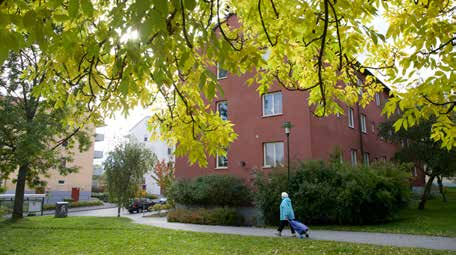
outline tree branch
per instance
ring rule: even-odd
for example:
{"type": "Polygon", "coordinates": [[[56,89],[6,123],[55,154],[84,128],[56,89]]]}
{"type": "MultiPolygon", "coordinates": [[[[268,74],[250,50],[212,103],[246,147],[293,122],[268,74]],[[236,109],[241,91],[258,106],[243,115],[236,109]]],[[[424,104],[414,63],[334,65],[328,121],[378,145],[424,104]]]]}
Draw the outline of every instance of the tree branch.
{"type": "MultiPolygon", "coordinates": [[[[274,44],[272,41],[270,37],[266,27],[265,24],[261,9],[261,0],[258,0],[258,11],[259,13],[262,26],[268,40],[271,46],[272,47],[273,47],[277,44],[278,40],[278,36],[276,36],[274,44]]],[[[274,10],[276,13],[275,7],[274,5],[274,10]]],[[[276,15],[278,15],[277,12],[276,15]]],[[[272,0],[271,1],[273,4],[272,0]]]]}

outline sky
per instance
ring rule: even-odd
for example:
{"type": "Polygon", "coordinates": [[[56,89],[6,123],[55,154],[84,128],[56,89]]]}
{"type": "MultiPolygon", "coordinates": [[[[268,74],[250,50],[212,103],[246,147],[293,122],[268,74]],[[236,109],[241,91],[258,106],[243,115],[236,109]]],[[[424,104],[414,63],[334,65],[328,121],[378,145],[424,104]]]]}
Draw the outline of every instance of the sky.
{"type": "MultiPolygon", "coordinates": [[[[104,151],[104,159],[108,152],[114,149],[115,145],[121,141],[121,138],[128,134],[128,131],[142,119],[147,116],[152,116],[151,111],[138,106],[132,110],[128,116],[126,117],[120,112],[114,114],[113,118],[106,119],[105,122],[106,126],[97,128],[96,132],[104,135],[104,142],[95,142],[95,150],[104,151]]],[[[93,164],[99,164],[104,160],[99,160],[95,159],[93,164]]]]}

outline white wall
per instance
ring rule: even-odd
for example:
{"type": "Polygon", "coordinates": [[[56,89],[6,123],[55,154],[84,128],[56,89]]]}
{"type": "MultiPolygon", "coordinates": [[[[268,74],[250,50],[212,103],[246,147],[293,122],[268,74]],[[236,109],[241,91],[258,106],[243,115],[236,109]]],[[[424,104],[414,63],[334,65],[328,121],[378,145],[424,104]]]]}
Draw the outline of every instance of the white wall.
{"type": "MultiPolygon", "coordinates": [[[[168,146],[165,142],[161,141],[150,141],[151,133],[147,130],[149,117],[146,117],[141,120],[134,126],[129,130],[129,136],[134,138],[137,141],[153,152],[157,157],[159,161],[164,160],[167,162],[174,161],[173,154],[168,154],[168,148],[171,148],[171,152],[173,152],[174,148],[168,146]],[[146,137],[147,141],[144,141],[146,137]]],[[[153,169],[144,176],[145,180],[146,188],[147,193],[156,194],[161,194],[160,189],[158,185],[155,181],[151,176],[153,173],[153,169]]]]}

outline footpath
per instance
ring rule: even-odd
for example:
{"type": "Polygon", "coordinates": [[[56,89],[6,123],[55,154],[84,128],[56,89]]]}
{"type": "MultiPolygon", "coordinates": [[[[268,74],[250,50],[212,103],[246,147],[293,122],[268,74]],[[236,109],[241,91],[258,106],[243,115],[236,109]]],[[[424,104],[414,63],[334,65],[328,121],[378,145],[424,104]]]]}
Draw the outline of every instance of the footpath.
{"type": "MultiPolygon", "coordinates": [[[[317,230],[310,229],[310,240],[319,240],[345,242],[379,245],[385,246],[408,247],[442,250],[447,250],[456,251],[456,238],[405,234],[378,233],[343,231],[317,230]]],[[[216,226],[201,225],[193,224],[175,223],[167,222],[166,217],[143,217],[143,214],[130,214],[124,210],[121,216],[131,218],[135,223],[169,229],[200,232],[226,234],[231,234],[249,236],[276,237],[274,234],[275,230],[270,228],[248,227],[216,226]]],[[[109,209],[95,210],[79,212],[70,212],[68,216],[88,216],[113,217],[117,215],[117,208],[111,208],[109,209]]],[[[281,238],[291,237],[289,230],[284,230],[281,238]]],[[[306,241],[306,239],[297,239],[297,241],[306,241]]]]}

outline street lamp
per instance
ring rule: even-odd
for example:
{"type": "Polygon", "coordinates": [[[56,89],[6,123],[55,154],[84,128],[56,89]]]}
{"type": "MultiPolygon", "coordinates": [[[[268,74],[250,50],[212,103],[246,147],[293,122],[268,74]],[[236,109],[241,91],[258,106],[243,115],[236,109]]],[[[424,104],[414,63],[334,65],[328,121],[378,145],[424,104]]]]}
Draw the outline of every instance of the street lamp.
{"type": "Polygon", "coordinates": [[[283,125],[284,130],[287,137],[287,168],[288,172],[287,179],[287,187],[289,193],[290,174],[290,157],[289,142],[289,138],[291,131],[292,126],[290,121],[285,121],[283,125]]]}

